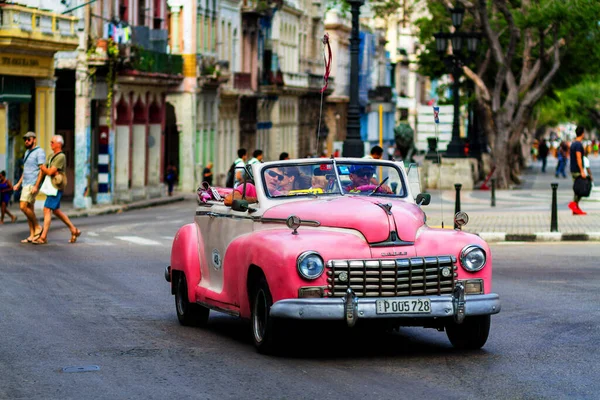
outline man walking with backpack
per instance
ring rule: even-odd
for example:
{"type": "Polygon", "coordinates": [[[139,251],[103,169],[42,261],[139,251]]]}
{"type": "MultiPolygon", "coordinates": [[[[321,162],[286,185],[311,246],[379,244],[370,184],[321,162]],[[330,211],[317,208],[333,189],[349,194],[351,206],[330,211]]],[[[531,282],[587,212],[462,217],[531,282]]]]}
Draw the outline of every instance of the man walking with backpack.
{"type": "Polygon", "coordinates": [[[20,198],[20,208],[27,218],[30,232],[29,236],[25,239],[21,240],[21,243],[30,243],[39,238],[42,233],[43,228],[39,225],[34,209],[35,200],[42,182],[43,175],[40,168],[45,162],[46,156],[44,150],[37,146],[37,138],[35,133],[30,131],[25,134],[23,138],[26,150],[23,163],[23,173],[18,181],[13,188],[17,192],[22,185],[22,190],[20,198]]]}
{"type": "Polygon", "coordinates": [[[229,168],[226,181],[226,187],[232,188],[238,185],[243,179],[245,165],[247,158],[247,151],[244,147],[237,150],[238,157],[229,168]]]}

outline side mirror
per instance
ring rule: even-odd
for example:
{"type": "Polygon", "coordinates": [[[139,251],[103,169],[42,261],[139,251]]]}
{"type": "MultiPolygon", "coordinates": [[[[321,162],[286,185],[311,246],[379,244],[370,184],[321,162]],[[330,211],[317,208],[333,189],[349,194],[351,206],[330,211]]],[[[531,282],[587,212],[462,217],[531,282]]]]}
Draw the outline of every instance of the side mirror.
{"type": "Polygon", "coordinates": [[[231,208],[235,211],[241,212],[245,212],[249,210],[249,205],[248,201],[236,199],[237,200],[233,200],[231,208]]]}
{"type": "Polygon", "coordinates": [[[421,206],[421,205],[425,206],[430,204],[431,199],[431,195],[428,193],[422,193],[418,194],[415,201],[416,201],[417,205],[421,206]]]}

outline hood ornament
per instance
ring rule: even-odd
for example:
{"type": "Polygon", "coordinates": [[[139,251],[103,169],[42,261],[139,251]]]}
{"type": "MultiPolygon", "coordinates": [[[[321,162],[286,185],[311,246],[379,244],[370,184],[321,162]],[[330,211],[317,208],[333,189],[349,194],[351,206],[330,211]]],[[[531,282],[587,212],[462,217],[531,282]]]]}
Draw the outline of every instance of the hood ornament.
{"type": "Polygon", "coordinates": [[[292,235],[298,235],[297,231],[298,227],[300,227],[302,222],[300,218],[296,215],[292,215],[287,218],[286,223],[287,227],[293,230],[292,235]]]}

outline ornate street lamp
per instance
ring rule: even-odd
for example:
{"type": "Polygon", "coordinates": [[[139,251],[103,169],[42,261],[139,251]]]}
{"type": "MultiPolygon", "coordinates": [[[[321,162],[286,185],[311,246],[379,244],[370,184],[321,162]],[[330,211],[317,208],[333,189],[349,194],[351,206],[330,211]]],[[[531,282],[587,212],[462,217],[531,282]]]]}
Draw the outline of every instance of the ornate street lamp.
{"type": "Polygon", "coordinates": [[[359,21],[360,7],[364,4],[364,0],[347,0],[351,7],[352,23],[352,28],[350,40],[350,56],[351,60],[350,67],[350,98],[348,110],[347,125],[347,135],[343,145],[343,157],[362,157],[364,152],[364,146],[360,134],[360,111],[358,95],[359,91],[359,47],[360,43],[359,32],[359,21]]]}
{"type": "Polygon", "coordinates": [[[460,81],[463,66],[472,60],[477,52],[478,45],[482,34],[475,32],[460,32],[459,29],[462,24],[465,10],[459,7],[450,10],[453,25],[455,28],[455,33],[447,33],[441,32],[434,34],[436,45],[436,49],[453,78],[453,97],[454,113],[452,135],[451,141],[448,145],[445,156],[453,158],[464,157],[463,144],[460,137],[460,100],[459,95],[460,81]],[[446,55],[447,45],[448,39],[452,44],[453,51],[451,55],[446,55]],[[467,56],[462,52],[463,44],[466,44],[467,52],[467,56]]]}

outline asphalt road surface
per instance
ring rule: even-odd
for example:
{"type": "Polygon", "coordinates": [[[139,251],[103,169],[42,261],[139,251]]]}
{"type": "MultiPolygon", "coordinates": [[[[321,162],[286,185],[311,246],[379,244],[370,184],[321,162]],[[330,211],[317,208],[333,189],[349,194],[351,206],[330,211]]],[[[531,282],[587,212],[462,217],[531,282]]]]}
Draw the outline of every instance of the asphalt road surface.
{"type": "Polygon", "coordinates": [[[600,395],[599,331],[600,303],[599,245],[595,243],[494,244],[495,289],[501,296],[503,312],[493,317],[490,337],[484,349],[472,352],[454,351],[444,333],[420,328],[404,328],[397,332],[349,332],[326,326],[313,326],[291,337],[290,349],[284,356],[270,357],[257,354],[252,345],[247,323],[213,311],[208,329],[181,327],[177,321],[173,299],[162,273],[169,261],[171,240],[178,227],[193,219],[193,203],[186,202],[120,214],[74,220],[83,233],[77,244],[68,244],[69,232],[59,221],[54,221],[46,246],[20,245],[19,240],[27,236],[25,224],[0,226],[1,273],[0,308],[0,399],[318,399],[439,399],[560,399],[564,398],[597,399],[600,395]]]}

